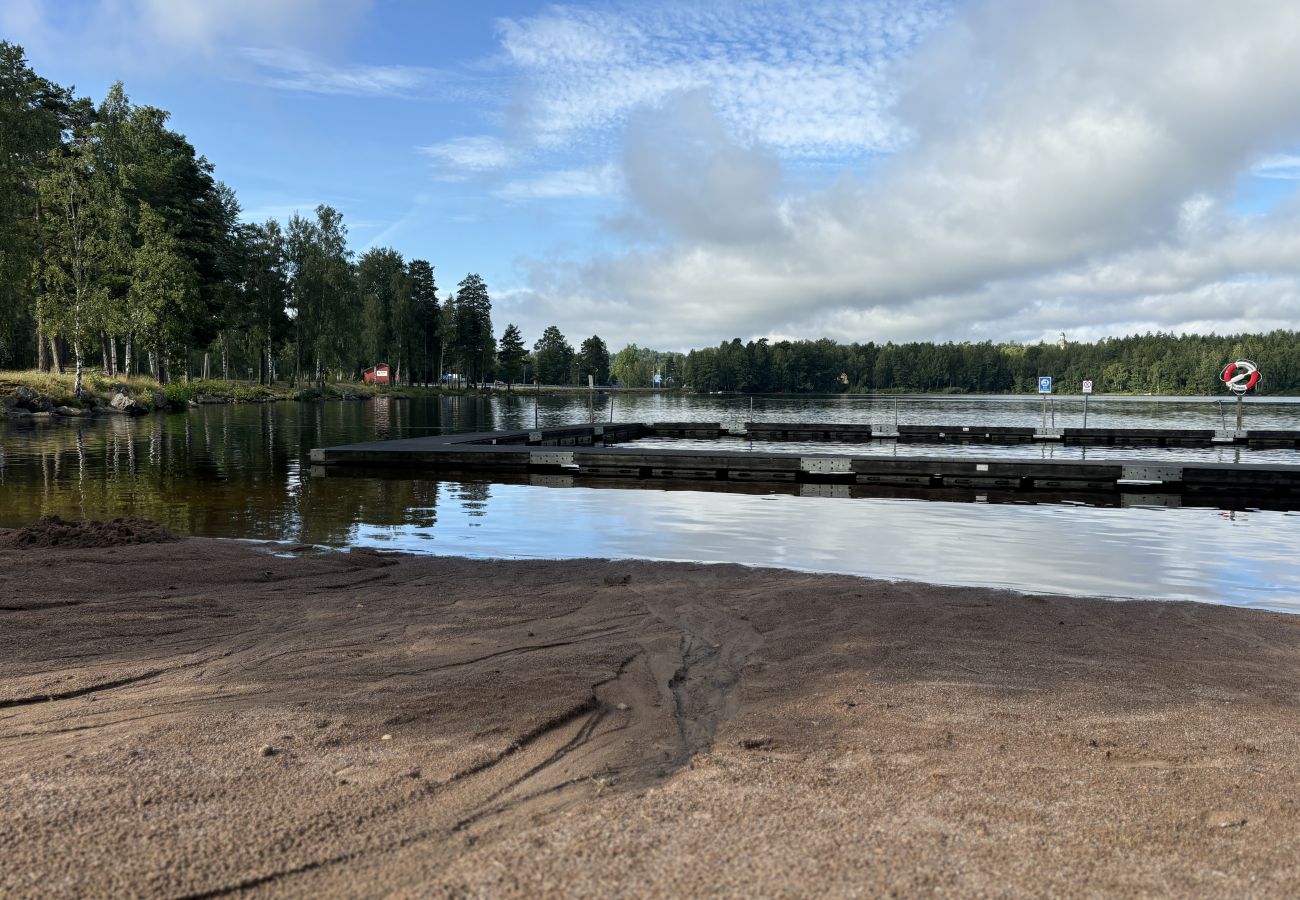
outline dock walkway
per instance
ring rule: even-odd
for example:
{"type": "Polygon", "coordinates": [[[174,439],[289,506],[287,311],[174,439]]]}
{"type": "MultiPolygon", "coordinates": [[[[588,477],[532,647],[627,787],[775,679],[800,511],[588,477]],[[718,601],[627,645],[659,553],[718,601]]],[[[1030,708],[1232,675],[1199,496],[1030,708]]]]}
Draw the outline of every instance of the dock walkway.
{"type": "MultiPolygon", "coordinates": [[[[869,485],[976,490],[1071,492],[1201,493],[1269,497],[1273,504],[1300,505],[1300,465],[1162,462],[1153,459],[1080,461],[934,456],[893,456],[651,448],[618,445],[645,437],[672,438],[718,438],[729,433],[717,423],[635,423],[569,426],[528,430],[446,435],[372,442],[311,450],[311,464],[322,474],[330,467],[364,468],[370,471],[520,473],[644,480],[869,485]]],[[[1214,432],[1099,429],[1066,429],[1057,439],[1086,445],[1209,446],[1214,432]]],[[[823,441],[866,440],[861,426],[792,424],[779,426],[782,440],[823,441]]],[[[907,440],[900,425],[898,441],[903,444],[922,435],[994,443],[993,437],[1038,440],[1015,429],[909,430],[907,440]]],[[[1235,434],[1231,443],[1249,447],[1298,446],[1300,433],[1270,431],[1235,434]]]]}

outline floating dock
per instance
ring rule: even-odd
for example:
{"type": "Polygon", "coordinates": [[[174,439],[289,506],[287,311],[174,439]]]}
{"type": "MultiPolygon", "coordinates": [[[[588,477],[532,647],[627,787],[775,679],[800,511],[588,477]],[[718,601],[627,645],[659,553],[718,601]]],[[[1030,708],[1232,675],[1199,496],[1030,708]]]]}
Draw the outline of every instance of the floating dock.
{"type": "MultiPolygon", "coordinates": [[[[797,453],[619,446],[643,438],[721,438],[730,433],[716,422],[582,425],[528,430],[446,435],[372,442],[311,450],[311,463],[317,475],[338,467],[380,472],[464,473],[557,476],[644,482],[709,482],[715,484],[778,484],[894,487],[929,490],[1074,493],[1199,494],[1265,498],[1288,509],[1300,504],[1300,465],[1166,462],[1155,459],[1076,461],[960,456],[903,456],[797,453]]],[[[1300,447],[1300,432],[1241,432],[1228,441],[1213,442],[1215,432],[1132,429],[1065,429],[1055,440],[1083,445],[1199,446],[1300,447]]],[[[781,433],[763,440],[844,441],[866,442],[864,426],[789,423],[760,426],[748,435],[781,433]]],[[[908,432],[913,441],[923,435],[940,442],[958,440],[991,443],[1040,441],[1033,429],[928,429],[908,432]]],[[[901,425],[896,440],[907,444],[901,425]]]]}

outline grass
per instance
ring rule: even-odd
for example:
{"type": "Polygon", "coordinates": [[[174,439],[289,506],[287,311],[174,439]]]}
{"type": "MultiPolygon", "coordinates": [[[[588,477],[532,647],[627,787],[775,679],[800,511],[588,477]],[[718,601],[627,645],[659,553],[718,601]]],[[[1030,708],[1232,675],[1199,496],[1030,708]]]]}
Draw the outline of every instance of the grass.
{"type": "MultiPolygon", "coordinates": [[[[278,400],[358,399],[387,394],[423,396],[462,392],[445,389],[404,386],[378,386],[361,383],[326,383],[322,388],[312,384],[297,389],[283,382],[270,386],[218,379],[177,381],[164,385],[147,376],[113,379],[89,369],[83,371],[83,390],[103,403],[111,401],[117,385],[123,384],[132,398],[152,408],[155,391],[161,391],[170,407],[183,408],[191,401],[204,397],[239,403],[278,400]]],[[[21,385],[52,399],[56,406],[80,407],[84,405],[73,396],[74,374],[59,375],[32,370],[0,371],[0,396],[12,393],[21,385]]]]}

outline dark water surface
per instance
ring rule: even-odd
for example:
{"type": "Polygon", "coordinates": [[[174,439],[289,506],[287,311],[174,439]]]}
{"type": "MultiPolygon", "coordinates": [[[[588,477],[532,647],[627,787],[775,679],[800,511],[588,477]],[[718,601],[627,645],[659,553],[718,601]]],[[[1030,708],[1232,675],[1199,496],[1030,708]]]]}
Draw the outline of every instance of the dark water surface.
{"type": "MultiPolygon", "coordinates": [[[[364,546],[485,557],[608,557],[730,562],[1046,592],[1187,599],[1300,611],[1300,514],[1256,510],[1097,508],[1066,504],[938,502],[612,488],[552,487],[553,482],[481,483],[403,478],[311,477],[305,460],[311,448],[371,439],[609,420],[608,399],[535,397],[524,395],[202,407],[173,415],[0,426],[0,526],[14,528],[51,512],[68,517],[147,516],[183,534],[364,546]]],[[[1038,425],[1042,410],[1037,398],[962,399],[899,399],[900,423],[1038,425]]],[[[1089,405],[1089,426],[1218,428],[1220,407],[1213,401],[1098,398],[1089,405]]],[[[749,398],[639,395],[616,397],[612,417],[618,421],[719,421],[735,429],[751,418],[749,398]]],[[[799,398],[755,398],[753,419],[771,421],[894,422],[894,398],[799,398]]],[[[1247,428],[1300,428],[1298,400],[1251,400],[1246,411],[1247,428]]],[[[913,445],[902,451],[912,455],[960,452],[1029,454],[1078,459],[1078,448],[1017,447],[968,449],[913,445]]],[[[1058,401],[1057,427],[1077,425],[1082,406],[1058,401]]],[[[1243,454],[1243,461],[1298,461],[1292,450],[1243,454]]],[[[1192,457],[1231,461],[1232,450],[1190,451],[1192,457]]],[[[892,443],[882,442],[863,452],[894,452],[892,443]]]]}

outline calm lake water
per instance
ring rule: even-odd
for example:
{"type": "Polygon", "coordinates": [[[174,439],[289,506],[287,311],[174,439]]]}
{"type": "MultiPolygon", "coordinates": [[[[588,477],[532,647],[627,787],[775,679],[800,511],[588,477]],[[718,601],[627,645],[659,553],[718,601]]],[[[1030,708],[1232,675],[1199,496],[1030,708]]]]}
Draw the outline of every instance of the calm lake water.
{"type": "MultiPolygon", "coordinates": [[[[364,440],[610,420],[609,398],[517,395],[204,407],[171,415],[0,426],[0,526],[14,528],[51,512],[68,517],[148,516],[183,534],[279,540],[485,557],[608,557],[739,563],[1042,592],[1185,599],[1300,611],[1300,514],[1209,509],[1099,508],[1065,504],[951,502],[602,487],[557,487],[554,478],[520,483],[479,483],[403,478],[312,477],[306,462],[309,449],[364,440]]],[[[897,420],[905,424],[1037,425],[1043,412],[1038,398],[899,398],[897,420]]],[[[1089,404],[1089,426],[1219,428],[1219,404],[1211,400],[1095,399],[1089,404]]],[[[735,429],[751,419],[749,397],[634,395],[613,398],[614,421],[719,421],[735,429]]],[[[753,420],[894,422],[894,398],[754,398],[753,420]]],[[[1300,399],[1253,399],[1246,404],[1246,427],[1300,428],[1300,399]]],[[[910,455],[975,452],[1080,458],[1079,448],[1031,446],[969,448],[911,445],[900,450],[910,455]]],[[[1233,461],[1235,450],[1125,451],[1121,454],[1233,461]]],[[[1057,400],[1056,427],[1079,425],[1082,403],[1057,400]]],[[[1300,462],[1293,451],[1242,452],[1242,461],[1300,462]]],[[[757,443],[760,449],[848,449],[831,445],[777,447],[757,443]]],[[[890,441],[853,452],[898,452],[890,441]]],[[[1088,459],[1116,452],[1088,449],[1088,459]]]]}

